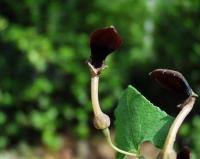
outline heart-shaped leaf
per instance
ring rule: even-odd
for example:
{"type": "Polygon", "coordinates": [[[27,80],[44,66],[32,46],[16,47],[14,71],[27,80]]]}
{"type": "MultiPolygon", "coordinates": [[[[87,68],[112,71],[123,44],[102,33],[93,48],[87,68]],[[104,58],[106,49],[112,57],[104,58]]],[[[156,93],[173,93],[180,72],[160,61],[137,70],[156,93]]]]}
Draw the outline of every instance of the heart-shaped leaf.
{"type": "MultiPolygon", "coordinates": [[[[116,122],[115,120],[116,130],[116,143],[118,147],[126,151],[139,153],[140,145],[145,141],[149,141],[153,143],[157,148],[162,148],[169,129],[173,121],[173,118],[155,106],[151,103],[134,88],[130,85],[125,91],[120,100],[115,112],[116,122]]],[[[119,154],[117,158],[119,159],[123,159],[125,155],[119,154]]]]}

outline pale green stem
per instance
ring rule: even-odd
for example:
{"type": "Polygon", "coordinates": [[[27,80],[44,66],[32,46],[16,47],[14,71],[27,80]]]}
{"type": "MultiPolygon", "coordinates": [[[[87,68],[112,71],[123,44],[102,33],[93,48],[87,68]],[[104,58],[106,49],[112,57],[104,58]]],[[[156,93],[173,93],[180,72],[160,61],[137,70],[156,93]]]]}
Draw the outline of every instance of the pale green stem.
{"type": "Polygon", "coordinates": [[[162,159],[170,159],[170,155],[173,151],[173,148],[177,133],[183,121],[190,112],[192,109],[195,102],[196,98],[195,96],[190,96],[188,100],[190,100],[185,104],[187,105],[184,105],[182,109],[176,118],[171,126],[167,137],[165,142],[162,154],[162,159]]]}
{"type": "Polygon", "coordinates": [[[100,107],[98,95],[98,89],[99,77],[100,76],[96,75],[92,77],[91,80],[91,95],[92,105],[95,116],[97,116],[102,113],[102,111],[100,107]]]}
{"type": "MultiPolygon", "coordinates": [[[[103,113],[100,107],[98,95],[98,89],[99,77],[98,75],[94,75],[93,77],[92,75],[91,82],[91,91],[92,107],[93,107],[94,115],[97,116],[102,113],[103,113]]],[[[137,155],[138,154],[134,153],[127,152],[118,148],[112,143],[110,135],[110,132],[108,128],[107,128],[103,130],[103,132],[105,136],[107,141],[112,148],[118,152],[126,155],[133,156],[137,157],[137,155]]]]}
{"type": "Polygon", "coordinates": [[[139,156],[135,153],[128,152],[120,149],[113,144],[111,139],[110,132],[108,128],[107,128],[103,130],[103,134],[105,135],[107,141],[112,148],[118,152],[124,154],[125,155],[138,157],[139,156]]]}

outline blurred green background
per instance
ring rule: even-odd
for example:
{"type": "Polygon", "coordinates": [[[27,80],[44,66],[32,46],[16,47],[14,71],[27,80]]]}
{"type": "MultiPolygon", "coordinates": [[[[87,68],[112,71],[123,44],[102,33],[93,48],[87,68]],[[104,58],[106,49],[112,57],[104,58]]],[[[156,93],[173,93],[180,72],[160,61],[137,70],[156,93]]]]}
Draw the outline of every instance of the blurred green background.
{"type": "MultiPolygon", "coordinates": [[[[160,88],[148,77],[148,73],[156,68],[168,68],[177,70],[183,73],[195,91],[200,93],[200,0],[170,0],[166,1],[156,0],[83,0],[26,0],[16,1],[0,0],[0,149],[3,150],[16,147],[22,142],[31,145],[45,145],[50,149],[56,151],[62,146],[62,135],[70,135],[80,139],[86,139],[97,132],[92,125],[92,116],[90,100],[90,76],[86,62],[90,55],[89,42],[89,34],[97,28],[113,25],[116,27],[123,40],[121,48],[108,58],[106,62],[110,67],[103,72],[100,84],[100,97],[103,110],[107,112],[113,117],[114,109],[121,94],[128,84],[132,84],[148,98],[154,103],[159,106],[170,114],[175,116],[179,110],[175,105],[178,104],[176,98],[160,88]]],[[[181,129],[179,134],[177,148],[182,147],[184,145],[189,145],[198,159],[200,155],[200,112],[198,107],[199,101],[195,108],[181,129]]]]}

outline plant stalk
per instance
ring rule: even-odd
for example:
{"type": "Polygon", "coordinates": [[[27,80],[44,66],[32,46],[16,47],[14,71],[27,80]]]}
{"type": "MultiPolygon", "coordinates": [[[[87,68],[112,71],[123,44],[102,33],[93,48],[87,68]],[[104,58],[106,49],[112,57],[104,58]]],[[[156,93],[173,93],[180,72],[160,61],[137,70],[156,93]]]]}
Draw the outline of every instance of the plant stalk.
{"type": "Polygon", "coordinates": [[[196,100],[196,96],[190,96],[187,100],[187,102],[183,105],[182,109],[178,115],[175,119],[173,123],[170,128],[168,135],[166,139],[162,153],[162,159],[172,159],[171,154],[172,156],[173,150],[174,152],[173,148],[177,133],[181,125],[188,114],[189,114],[193,107],[196,100]]]}
{"type": "MultiPolygon", "coordinates": [[[[89,62],[88,64],[90,68],[91,74],[91,96],[92,104],[94,115],[95,117],[99,117],[97,122],[99,121],[103,126],[103,128],[105,123],[106,128],[103,129],[103,133],[105,136],[107,141],[112,148],[118,152],[126,155],[138,157],[139,156],[135,153],[126,152],[126,151],[120,149],[113,144],[110,136],[110,132],[108,127],[110,124],[110,120],[108,116],[102,112],[99,102],[98,91],[99,81],[99,77],[98,70],[96,70],[89,62]],[[101,123],[100,119],[101,120],[102,118],[102,123],[101,123]]],[[[106,67],[102,68],[103,69],[106,67]]],[[[101,127],[100,129],[102,129],[101,127]]]]}
{"type": "Polygon", "coordinates": [[[107,128],[103,130],[103,134],[105,135],[107,141],[112,148],[118,152],[123,154],[126,155],[130,156],[139,157],[136,153],[133,153],[122,150],[115,146],[112,142],[109,129],[107,128]]]}
{"type": "Polygon", "coordinates": [[[100,107],[98,95],[98,91],[99,77],[98,75],[94,75],[93,77],[92,75],[91,82],[91,94],[92,104],[94,115],[97,116],[102,113],[102,111],[100,107]]]}

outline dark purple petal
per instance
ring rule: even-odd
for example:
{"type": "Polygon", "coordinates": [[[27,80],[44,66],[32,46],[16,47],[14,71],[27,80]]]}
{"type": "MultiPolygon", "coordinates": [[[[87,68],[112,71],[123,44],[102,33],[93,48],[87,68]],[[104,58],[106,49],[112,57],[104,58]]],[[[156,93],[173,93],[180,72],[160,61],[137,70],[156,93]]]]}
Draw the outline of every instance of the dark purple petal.
{"type": "Polygon", "coordinates": [[[184,147],[177,155],[177,159],[190,159],[190,149],[188,147],[184,147]]]}
{"type": "Polygon", "coordinates": [[[98,29],[91,34],[90,39],[91,56],[90,59],[91,64],[96,68],[100,68],[102,66],[104,59],[105,61],[106,56],[120,47],[122,41],[121,38],[114,27],[112,26],[110,27],[98,29]]]}
{"type": "Polygon", "coordinates": [[[167,89],[171,90],[176,93],[179,93],[184,94],[185,98],[186,97],[193,95],[193,92],[191,88],[186,80],[183,75],[179,72],[173,70],[165,69],[157,69],[153,71],[150,74],[160,85],[167,89]]]}

